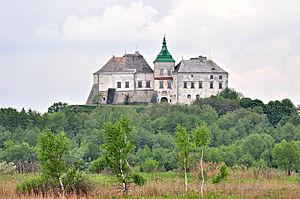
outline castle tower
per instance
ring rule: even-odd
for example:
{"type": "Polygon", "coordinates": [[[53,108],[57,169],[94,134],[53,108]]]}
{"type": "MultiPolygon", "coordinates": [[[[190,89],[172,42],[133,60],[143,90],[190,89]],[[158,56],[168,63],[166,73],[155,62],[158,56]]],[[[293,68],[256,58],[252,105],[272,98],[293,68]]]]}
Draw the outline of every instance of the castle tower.
{"type": "Polygon", "coordinates": [[[177,79],[175,75],[173,75],[173,74],[175,67],[175,61],[172,57],[167,48],[165,36],[163,39],[162,48],[156,59],[154,61],[154,90],[157,91],[157,101],[158,103],[162,102],[175,103],[177,102],[176,97],[176,93],[177,85],[176,83],[177,79]]]}

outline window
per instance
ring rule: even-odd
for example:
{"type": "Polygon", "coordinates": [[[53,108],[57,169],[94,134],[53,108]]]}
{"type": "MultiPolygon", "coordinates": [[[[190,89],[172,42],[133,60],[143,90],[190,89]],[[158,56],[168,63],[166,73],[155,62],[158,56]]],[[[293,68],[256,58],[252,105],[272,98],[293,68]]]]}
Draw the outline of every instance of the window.
{"type": "Polygon", "coordinates": [[[160,69],[160,76],[163,76],[164,74],[164,73],[163,69],[160,69]]]}
{"type": "Polygon", "coordinates": [[[171,76],[171,70],[168,70],[168,76],[171,76]]]}
{"type": "Polygon", "coordinates": [[[199,84],[199,88],[203,88],[202,81],[200,81],[199,84]]]}
{"type": "Polygon", "coordinates": [[[117,82],[117,88],[121,88],[121,82],[117,82]]]}
{"type": "Polygon", "coordinates": [[[150,88],[150,81],[147,81],[146,84],[146,88],[150,88]]]}
{"type": "Polygon", "coordinates": [[[194,82],[191,82],[191,88],[196,88],[194,86],[194,82]]]}
{"type": "Polygon", "coordinates": [[[210,89],[213,89],[213,82],[210,82],[210,89]]]}
{"type": "Polygon", "coordinates": [[[168,88],[171,89],[171,83],[172,82],[168,81],[168,88]]]}
{"type": "Polygon", "coordinates": [[[138,88],[142,88],[142,81],[138,81],[138,88]]]}
{"type": "Polygon", "coordinates": [[[163,81],[160,81],[159,84],[159,88],[163,89],[164,88],[163,83],[163,81]]]}
{"type": "Polygon", "coordinates": [[[184,84],[183,88],[187,88],[187,82],[184,82],[184,84]]]}
{"type": "Polygon", "coordinates": [[[222,75],[219,75],[219,79],[222,79],[222,75]]]}
{"type": "Polygon", "coordinates": [[[125,82],[125,88],[129,88],[129,82],[125,82]]]}
{"type": "Polygon", "coordinates": [[[219,82],[219,89],[222,89],[222,82],[219,82]]]}
{"type": "Polygon", "coordinates": [[[197,93],[196,98],[200,98],[200,95],[198,94],[197,93]]]}
{"type": "Polygon", "coordinates": [[[213,75],[210,75],[210,79],[213,79],[213,75]]]}
{"type": "Polygon", "coordinates": [[[191,96],[190,93],[189,95],[188,93],[187,98],[189,98],[190,100],[191,96]]]}

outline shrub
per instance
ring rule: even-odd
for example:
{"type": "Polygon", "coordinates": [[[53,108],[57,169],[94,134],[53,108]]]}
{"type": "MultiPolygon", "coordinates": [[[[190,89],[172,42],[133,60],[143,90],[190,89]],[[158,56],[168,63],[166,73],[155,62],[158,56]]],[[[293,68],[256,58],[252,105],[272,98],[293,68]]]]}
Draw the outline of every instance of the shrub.
{"type": "Polygon", "coordinates": [[[217,175],[213,178],[212,177],[212,182],[213,184],[218,183],[224,180],[227,180],[228,174],[228,169],[226,165],[224,164],[222,164],[217,175]]]}
{"type": "Polygon", "coordinates": [[[15,173],[16,169],[16,165],[12,162],[7,163],[6,161],[2,161],[1,163],[0,161],[0,174],[3,175],[10,175],[15,173]]]}
{"type": "MultiPolygon", "coordinates": [[[[35,195],[41,195],[44,197],[53,194],[56,196],[60,196],[60,192],[61,186],[59,182],[60,181],[56,181],[51,178],[46,178],[46,177],[42,175],[40,176],[36,176],[32,178],[25,180],[17,185],[17,192],[20,192],[25,195],[27,194],[30,195],[34,194],[35,195]]],[[[86,177],[82,172],[75,170],[77,169],[73,166],[72,166],[65,175],[62,176],[62,181],[65,192],[67,197],[73,194],[77,195],[78,196],[86,196],[88,193],[92,188],[92,184],[86,177]]]]}
{"type": "Polygon", "coordinates": [[[93,161],[91,166],[90,168],[90,172],[94,173],[98,173],[98,174],[102,172],[107,165],[106,161],[104,157],[100,157],[102,158],[98,158],[98,159],[93,161]]]}
{"type": "Polygon", "coordinates": [[[142,163],[142,167],[143,171],[147,173],[151,173],[156,171],[158,167],[158,162],[155,160],[149,158],[147,159],[142,163]]]}

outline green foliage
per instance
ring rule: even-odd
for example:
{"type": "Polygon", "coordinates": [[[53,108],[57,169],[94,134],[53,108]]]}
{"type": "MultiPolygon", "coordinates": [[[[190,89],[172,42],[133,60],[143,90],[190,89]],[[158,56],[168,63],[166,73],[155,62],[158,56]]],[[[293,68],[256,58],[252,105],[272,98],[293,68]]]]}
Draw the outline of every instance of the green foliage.
{"type": "Polygon", "coordinates": [[[139,186],[145,185],[147,181],[146,180],[143,176],[137,173],[131,173],[128,178],[130,182],[132,182],[139,186]]]}
{"type": "Polygon", "coordinates": [[[92,100],[92,102],[98,105],[101,104],[101,103],[103,99],[102,96],[103,98],[103,94],[100,92],[94,96],[92,100]]]}
{"type": "Polygon", "coordinates": [[[233,89],[229,88],[226,88],[224,89],[217,95],[224,98],[225,99],[235,100],[239,100],[242,96],[242,94],[237,92],[233,89]]]}
{"type": "Polygon", "coordinates": [[[205,146],[210,144],[211,131],[208,128],[205,122],[201,126],[197,125],[195,130],[193,130],[193,140],[195,144],[196,147],[200,147],[205,146]]]}
{"type": "Polygon", "coordinates": [[[59,103],[55,103],[48,108],[48,113],[52,113],[59,112],[63,110],[67,107],[68,104],[67,103],[57,102],[59,103]]]}
{"type": "Polygon", "coordinates": [[[50,129],[45,129],[43,133],[41,133],[38,137],[38,159],[39,159],[43,175],[44,175],[51,178],[57,182],[64,172],[66,172],[67,168],[65,157],[69,152],[69,145],[68,141],[63,132],[59,133],[56,135],[53,134],[50,129]]]}
{"type": "Polygon", "coordinates": [[[132,133],[135,132],[135,129],[132,122],[128,116],[122,115],[115,123],[109,122],[103,124],[103,129],[102,131],[104,135],[106,141],[103,147],[106,151],[106,155],[105,156],[108,162],[108,165],[117,176],[121,173],[120,169],[124,168],[124,173],[126,173],[130,170],[127,165],[125,160],[127,160],[128,153],[133,151],[134,147],[132,137],[132,133]],[[120,168],[120,163],[121,165],[122,168],[120,168]]]}
{"type": "Polygon", "coordinates": [[[219,115],[224,115],[228,112],[233,111],[240,108],[240,106],[236,101],[228,100],[230,99],[225,99],[222,97],[212,96],[209,98],[197,98],[196,101],[194,101],[193,105],[197,105],[201,107],[202,107],[205,105],[209,105],[215,109],[219,115]]]}
{"type": "Polygon", "coordinates": [[[128,184],[132,182],[136,183],[138,185],[143,185],[144,182],[142,177],[135,173],[130,166],[128,162],[128,154],[134,150],[133,140],[132,138],[132,134],[135,130],[133,123],[128,116],[122,115],[115,123],[109,122],[104,123],[102,132],[103,132],[106,141],[103,147],[106,151],[105,157],[108,165],[115,175],[118,182],[122,183],[123,187],[123,195],[126,195],[128,190],[128,184]]]}
{"type": "Polygon", "coordinates": [[[157,171],[158,166],[158,162],[155,160],[149,158],[147,159],[143,162],[141,166],[142,166],[143,171],[147,173],[152,173],[157,171]]]}
{"type": "Polygon", "coordinates": [[[189,167],[189,155],[191,148],[190,135],[186,130],[186,128],[179,124],[176,129],[176,137],[174,141],[179,150],[178,154],[180,167],[184,170],[187,170],[189,167]]]}
{"type": "Polygon", "coordinates": [[[100,173],[105,169],[106,165],[106,159],[103,157],[99,158],[98,159],[93,161],[90,170],[93,173],[100,173]]]}
{"type": "Polygon", "coordinates": [[[270,164],[271,164],[271,156],[272,150],[274,146],[274,140],[270,135],[264,134],[251,134],[251,135],[247,137],[244,139],[243,140],[241,144],[241,149],[243,154],[248,154],[252,156],[253,158],[253,160],[257,161],[261,159],[263,159],[270,164]]]}
{"type": "MultiPolygon", "coordinates": [[[[141,169],[144,162],[149,158],[158,162],[158,171],[172,171],[178,167],[178,148],[175,143],[177,125],[179,124],[185,127],[187,132],[192,132],[196,125],[201,125],[204,121],[211,132],[210,144],[205,147],[204,161],[224,162],[229,166],[236,164],[244,164],[250,167],[262,160],[270,167],[278,167],[273,160],[272,151],[275,145],[284,139],[288,142],[300,140],[300,116],[296,113],[291,100],[274,101],[265,105],[259,100],[253,100],[246,98],[231,100],[224,96],[216,96],[206,99],[201,99],[192,106],[164,104],[155,104],[151,106],[126,106],[122,105],[108,106],[92,106],[76,105],[59,108],[48,113],[41,114],[33,110],[18,110],[11,108],[0,108],[0,160],[14,163],[21,167],[25,165],[37,165],[37,137],[47,126],[55,135],[65,131],[65,137],[69,139],[69,152],[64,157],[68,164],[75,165],[80,162],[81,168],[86,171],[92,167],[93,161],[104,156],[104,151],[98,147],[105,143],[105,136],[101,130],[106,122],[115,122],[123,114],[127,115],[132,119],[137,132],[130,136],[135,147],[128,154],[128,162],[136,168],[141,169]]],[[[192,164],[196,164],[199,158],[199,149],[196,153],[192,153],[189,159],[192,164]]]]}
{"type": "Polygon", "coordinates": [[[278,144],[276,144],[272,152],[273,158],[274,163],[280,168],[284,169],[288,175],[290,175],[292,170],[298,167],[297,166],[300,162],[300,149],[299,144],[293,141],[289,142],[287,142],[284,140],[278,144]]]}
{"type": "Polygon", "coordinates": [[[228,174],[229,176],[228,171],[228,169],[226,165],[224,164],[223,163],[220,167],[219,171],[215,177],[214,178],[213,177],[211,181],[213,184],[218,183],[222,181],[227,180],[228,174]]]}
{"type": "Polygon", "coordinates": [[[264,112],[267,116],[270,122],[275,127],[284,116],[290,116],[295,113],[296,113],[296,109],[293,103],[289,99],[285,99],[281,101],[275,100],[277,101],[271,101],[267,104],[264,107],[264,112]]]}

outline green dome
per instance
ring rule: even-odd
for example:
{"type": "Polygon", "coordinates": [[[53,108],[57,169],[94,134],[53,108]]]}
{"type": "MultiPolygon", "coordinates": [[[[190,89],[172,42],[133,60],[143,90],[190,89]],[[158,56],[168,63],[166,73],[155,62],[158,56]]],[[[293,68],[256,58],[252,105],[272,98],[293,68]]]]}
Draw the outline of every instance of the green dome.
{"type": "Polygon", "coordinates": [[[175,62],[175,61],[172,57],[172,56],[169,52],[166,45],[166,40],[164,36],[163,41],[162,45],[163,43],[163,45],[161,50],[154,62],[175,62]]]}

